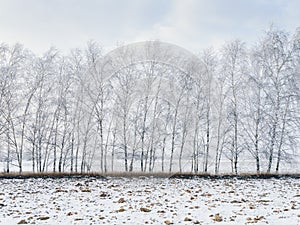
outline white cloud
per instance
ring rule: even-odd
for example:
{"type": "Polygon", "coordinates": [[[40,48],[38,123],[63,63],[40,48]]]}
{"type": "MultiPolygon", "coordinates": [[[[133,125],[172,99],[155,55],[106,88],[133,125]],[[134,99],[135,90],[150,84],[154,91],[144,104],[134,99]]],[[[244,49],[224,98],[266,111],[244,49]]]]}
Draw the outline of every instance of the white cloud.
{"type": "Polygon", "coordinates": [[[227,40],[238,38],[251,43],[258,39],[262,32],[272,22],[292,33],[298,25],[299,27],[300,15],[298,11],[300,7],[300,1],[296,0],[195,0],[63,0],[25,0],[0,0],[0,41],[11,43],[20,42],[36,52],[43,52],[52,45],[64,50],[85,45],[87,40],[92,39],[112,48],[118,42],[127,42],[157,39],[179,45],[197,53],[204,48],[212,46],[219,47],[227,40]]]}
{"type": "Polygon", "coordinates": [[[299,1],[294,0],[290,1],[286,1],[280,0],[276,1],[266,0],[228,0],[224,1],[220,0],[212,0],[208,1],[204,0],[174,0],[171,9],[164,19],[155,24],[149,29],[141,31],[136,39],[139,40],[149,37],[151,39],[160,39],[164,41],[174,42],[187,48],[196,53],[201,49],[212,46],[219,47],[225,42],[237,38],[242,39],[250,44],[258,40],[264,30],[272,23],[278,24],[279,27],[290,30],[292,33],[297,27],[300,15],[298,11],[300,7],[299,1]]]}

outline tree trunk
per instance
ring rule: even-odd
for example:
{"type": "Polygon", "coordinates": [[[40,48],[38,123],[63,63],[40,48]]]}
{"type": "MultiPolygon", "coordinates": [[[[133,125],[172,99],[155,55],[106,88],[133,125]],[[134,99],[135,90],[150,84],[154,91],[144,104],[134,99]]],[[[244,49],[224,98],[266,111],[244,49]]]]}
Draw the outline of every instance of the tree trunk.
{"type": "Polygon", "coordinates": [[[172,171],[173,159],[174,152],[175,148],[175,142],[176,130],[177,122],[177,118],[178,110],[179,102],[178,100],[177,106],[176,104],[174,119],[172,132],[171,143],[171,154],[170,161],[169,172],[171,172],[172,171]]]}
{"type": "Polygon", "coordinates": [[[162,168],[162,172],[164,172],[164,164],[165,152],[166,140],[166,136],[164,136],[163,141],[162,151],[162,155],[161,158],[162,156],[161,160],[162,160],[161,164],[162,168]]]}
{"type": "Polygon", "coordinates": [[[289,96],[287,101],[283,117],[283,121],[281,133],[280,141],[278,149],[277,161],[276,166],[276,173],[280,172],[279,171],[279,168],[281,159],[281,155],[282,147],[284,139],[285,134],[286,120],[287,115],[289,107],[290,102],[290,98],[292,97],[289,96]]]}

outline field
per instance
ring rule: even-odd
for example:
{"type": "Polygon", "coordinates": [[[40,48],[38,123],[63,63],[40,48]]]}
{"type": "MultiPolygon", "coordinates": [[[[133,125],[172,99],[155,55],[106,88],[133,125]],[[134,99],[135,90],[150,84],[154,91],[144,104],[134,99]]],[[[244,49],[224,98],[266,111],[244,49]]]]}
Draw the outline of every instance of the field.
{"type": "Polygon", "coordinates": [[[5,179],[0,179],[0,224],[134,224],[262,224],[279,225],[283,224],[294,225],[300,224],[300,180],[291,178],[275,179],[239,179],[235,178],[227,179],[207,179],[202,178],[186,179],[174,179],[145,177],[125,178],[109,177],[105,179],[84,177],[82,178],[65,178],[55,179],[51,178],[5,179]]]}

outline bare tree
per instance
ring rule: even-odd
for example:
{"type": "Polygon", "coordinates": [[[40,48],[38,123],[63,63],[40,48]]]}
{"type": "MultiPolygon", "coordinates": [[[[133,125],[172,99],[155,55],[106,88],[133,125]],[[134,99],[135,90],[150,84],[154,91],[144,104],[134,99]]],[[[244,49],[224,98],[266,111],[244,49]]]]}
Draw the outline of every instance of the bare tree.
{"type": "Polygon", "coordinates": [[[230,155],[229,157],[232,163],[232,171],[238,174],[238,163],[239,155],[243,149],[242,148],[239,142],[239,133],[240,117],[241,109],[239,104],[241,100],[242,94],[243,83],[246,71],[246,64],[245,59],[246,51],[243,43],[237,40],[231,42],[224,46],[222,58],[223,64],[223,69],[224,75],[227,79],[227,82],[230,93],[228,112],[228,118],[231,124],[232,128],[231,135],[232,140],[231,141],[230,155]]]}
{"type": "Polygon", "coordinates": [[[228,91],[225,89],[225,85],[224,78],[220,78],[215,80],[215,86],[214,105],[213,103],[215,115],[214,118],[216,122],[216,133],[215,138],[216,142],[215,153],[215,174],[218,174],[220,169],[220,164],[223,153],[230,128],[227,120],[226,119],[226,103],[228,91]]]}
{"type": "Polygon", "coordinates": [[[26,68],[27,64],[26,60],[29,54],[20,44],[16,44],[10,47],[4,44],[0,46],[1,56],[0,63],[1,61],[1,84],[0,88],[1,94],[1,104],[0,119],[2,119],[0,130],[0,134],[5,130],[7,133],[7,137],[9,141],[9,144],[12,144],[16,154],[19,172],[22,172],[23,161],[24,133],[28,105],[30,104],[31,96],[30,94],[26,105],[22,123],[19,123],[19,111],[22,106],[23,99],[22,98],[22,89],[21,87],[24,80],[24,72],[26,68]],[[20,140],[18,137],[18,130],[19,124],[21,124],[22,130],[20,140]]]}
{"type": "Polygon", "coordinates": [[[267,154],[268,158],[268,163],[267,172],[271,172],[275,152],[277,149],[278,166],[276,171],[278,171],[282,148],[286,133],[286,128],[287,116],[289,112],[293,98],[293,88],[291,85],[291,81],[295,79],[293,78],[294,72],[294,56],[297,52],[297,48],[295,48],[295,43],[292,42],[286,32],[271,27],[267,32],[260,44],[260,54],[257,54],[258,59],[262,68],[263,72],[267,79],[266,85],[264,86],[264,90],[267,96],[268,115],[269,133],[269,145],[267,154]]]}
{"type": "Polygon", "coordinates": [[[217,66],[216,57],[216,56],[212,50],[205,50],[201,58],[203,63],[203,74],[202,74],[205,85],[204,86],[204,93],[205,109],[206,113],[205,118],[206,129],[205,134],[205,143],[204,162],[204,172],[208,172],[208,161],[210,154],[211,131],[212,105],[212,91],[215,72],[217,66]]]}

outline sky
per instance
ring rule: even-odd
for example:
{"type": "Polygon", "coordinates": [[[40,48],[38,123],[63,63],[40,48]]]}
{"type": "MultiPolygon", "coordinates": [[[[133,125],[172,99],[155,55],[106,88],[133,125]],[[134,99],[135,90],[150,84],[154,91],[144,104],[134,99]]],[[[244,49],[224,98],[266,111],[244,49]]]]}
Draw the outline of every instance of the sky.
{"type": "Polygon", "coordinates": [[[77,47],[84,47],[89,40],[93,40],[101,44],[105,51],[113,50],[117,45],[146,40],[159,40],[175,44],[187,49],[196,54],[209,47],[220,48],[225,42],[235,39],[241,39],[250,45],[255,43],[262,36],[264,31],[272,24],[291,33],[300,25],[300,0],[294,0],[0,0],[0,43],[4,42],[9,44],[20,43],[37,54],[41,54],[53,46],[64,52],[77,47]]]}

